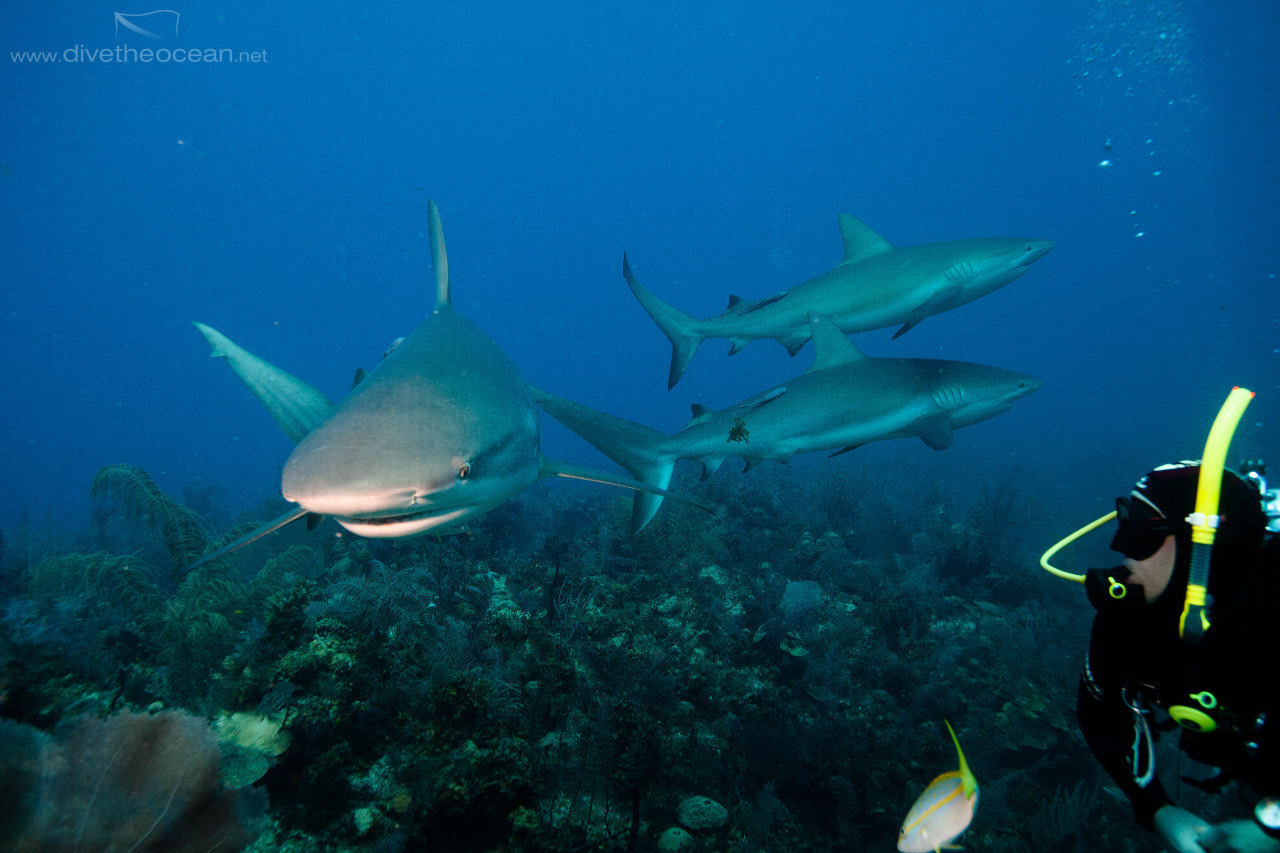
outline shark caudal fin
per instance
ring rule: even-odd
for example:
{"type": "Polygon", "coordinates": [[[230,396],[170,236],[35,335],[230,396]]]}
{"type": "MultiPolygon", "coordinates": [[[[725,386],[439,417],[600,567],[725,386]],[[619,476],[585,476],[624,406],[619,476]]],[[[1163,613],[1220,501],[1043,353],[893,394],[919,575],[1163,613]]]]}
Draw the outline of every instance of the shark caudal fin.
{"type": "MultiPolygon", "coordinates": [[[[535,399],[550,415],[591,444],[631,474],[641,486],[659,491],[636,491],[633,504],[632,531],[637,533],[654,517],[665,496],[678,497],[667,491],[677,458],[669,448],[669,437],[653,429],[588,407],[535,388],[531,388],[535,399]]],[[[582,477],[634,488],[632,484],[589,477],[582,477]]],[[[552,472],[560,476],[581,476],[556,470],[552,472]]]]}
{"type": "Polygon", "coordinates": [[[194,322],[211,346],[211,357],[224,357],[235,372],[266,408],[295,444],[333,411],[333,404],[314,387],[241,348],[220,332],[202,323],[194,322]]]}
{"type": "Polygon", "coordinates": [[[669,375],[668,390],[672,389],[682,377],[703,339],[695,330],[698,322],[695,318],[661,301],[640,283],[635,277],[624,254],[623,271],[624,277],[633,294],[672,344],[673,351],[669,375]]]}

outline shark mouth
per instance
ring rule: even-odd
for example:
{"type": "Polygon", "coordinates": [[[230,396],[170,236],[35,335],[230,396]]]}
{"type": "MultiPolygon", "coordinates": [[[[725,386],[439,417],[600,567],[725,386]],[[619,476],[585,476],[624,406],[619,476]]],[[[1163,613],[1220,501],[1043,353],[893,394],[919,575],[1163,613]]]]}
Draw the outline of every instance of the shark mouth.
{"type": "Polygon", "coordinates": [[[465,505],[432,510],[392,515],[360,516],[334,516],[335,520],[346,529],[363,537],[376,538],[398,538],[416,535],[448,526],[462,526],[459,520],[470,517],[478,508],[470,505],[465,505]]]}
{"type": "Polygon", "coordinates": [[[303,489],[285,490],[284,497],[314,514],[331,517],[348,530],[359,535],[374,538],[396,538],[416,535],[447,525],[457,526],[459,521],[484,510],[474,502],[457,503],[452,500],[433,502],[432,497],[442,497],[426,489],[410,487],[384,490],[371,489],[347,490],[303,489]]]}

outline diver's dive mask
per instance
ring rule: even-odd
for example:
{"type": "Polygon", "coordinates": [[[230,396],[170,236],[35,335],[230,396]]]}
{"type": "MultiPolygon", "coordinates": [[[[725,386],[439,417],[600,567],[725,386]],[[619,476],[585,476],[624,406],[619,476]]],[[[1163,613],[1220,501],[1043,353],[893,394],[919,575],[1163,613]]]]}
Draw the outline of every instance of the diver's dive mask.
{"type": "Polygon", "coordinates": [[[1140,561],[1148,559],[1158,551],[1167,537],[1175,532],[1174,525],[1154,506],[1136,495],[1116,498],[1116,519],[1118,526],[1110,544],[1110,548],[1133,560],[1140,561]]]}

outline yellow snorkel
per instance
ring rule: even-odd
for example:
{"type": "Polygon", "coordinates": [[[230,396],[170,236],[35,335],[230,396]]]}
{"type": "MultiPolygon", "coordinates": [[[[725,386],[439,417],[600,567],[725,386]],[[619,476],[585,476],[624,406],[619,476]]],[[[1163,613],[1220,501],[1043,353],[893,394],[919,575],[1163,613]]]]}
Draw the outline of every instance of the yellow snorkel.
{"type": "Polygon", "coordinates": [[[1086,578],[1085,574],[1075,574],[1056,568],[1049,563],[1050,559],[1056,555],[1058,551],[1101,526],[1108,523],[1117,517],[1117,512],[1113,510],[1065,537],[1046,551],[1040,559],[1040,565],[1047,571],[1057,577],[1081,583],[1085,582],[1086,578]]]}
{"type": "Polygon", "coordinates": [[[1255,392],[1239,387],[1234,387],[1215,419],[1207,439],[1198,479],[1194,512],[1186,519],[1192,526],[1192,550],[1189,577],[1180,625],[1180,636],[1189,643],[1199,644],[1210,625],[1207,612],[1208,598],[1207,590],[1212,549],[1220,519],[1217,513],[1226,452],[1238,423],[1255,392]]]}
{"type": "MultiPolygon", "coordinates": [[[[1194,510],[1185,520],[1192,525],[1192,548],[1189,578],[1180,625],[1180,635],[1188,642],[1199,643],[1209,626],[1207,589],[1211,553],[1219,522],[1217,513],[1226,452],[1238,423],[1255,392],[1236,386],[1228,396],[1215,419],[1210,431],[1200,465],[1194,510]]],[[[1082,583],[1086,580],[1085,574],[1074,574],[1054,567],[1049,561],[1063,548],[1116,518],[1118,513],[1112,511],[1074,532],[1055,544],[1042,555],[1040,563],[1045,570],[1058,577],[1082,583]]]]}

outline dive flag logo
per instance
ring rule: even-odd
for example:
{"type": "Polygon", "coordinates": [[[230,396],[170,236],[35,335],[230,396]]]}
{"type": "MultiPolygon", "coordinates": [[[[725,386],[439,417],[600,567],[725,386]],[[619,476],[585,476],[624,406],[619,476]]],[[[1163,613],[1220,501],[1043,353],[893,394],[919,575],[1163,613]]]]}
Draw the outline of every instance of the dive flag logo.
{"type": "Polygon", "coordinates": [[[179,13],[172,10],[156,10],[151,12],[130,14],[118,12],[114,12],[116,39],[120,38],[121,27],[150,40],[163,40],[167,38],[176,38],[178,33],[179,13]]]}

